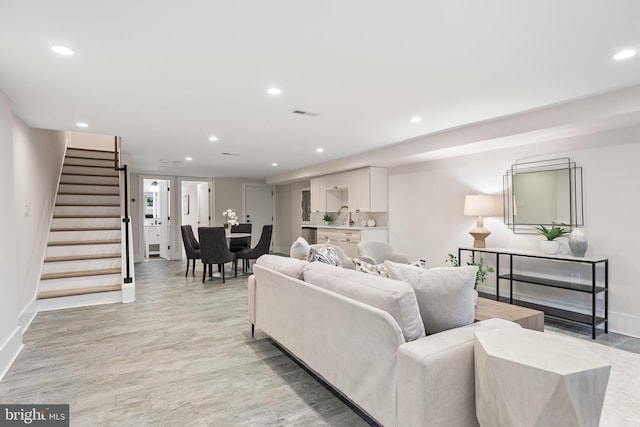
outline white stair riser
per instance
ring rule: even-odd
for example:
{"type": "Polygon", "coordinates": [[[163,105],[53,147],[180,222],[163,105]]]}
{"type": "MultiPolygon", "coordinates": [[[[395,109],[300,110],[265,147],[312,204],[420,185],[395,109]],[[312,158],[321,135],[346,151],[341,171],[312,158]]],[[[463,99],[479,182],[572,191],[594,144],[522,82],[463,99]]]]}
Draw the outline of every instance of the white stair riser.
{"type": "Polygon", "coordinates": [[[106,184],[119,185],[119,177],[115,176],[115,177],[86,176],[81,175],[63,175],[61,178],[61,183],[77,183],[106,184]]]}
{"type": "Polygon", "coordinates": [[[48,246],[46,250],[46,257],[76,256],[83,255],[93,255],[114,253],[118,253],[122,251],[122,244],[117,244],[84,245],[56,246],[48,246]]]}
{"type": "Polygon", "coordinates": [[[97,159],[79,158],[65,157],[64,165],[68,165],[101,166],[115,168],[115,163],[113,158],[109,159],[97,159]]]}
{"type": "Polygon", "coordinates": [[[82,260],[58,262],[46,262],[45,261],[42,274],[69,272],[82,271],[106,269],[117,268],[121,268],[121,257],[116,258],[110,258],[95,260],[82,260]]]}
{"type": "Polygon", "coordinates": [[[62,194],[57,196],[56,200],[56,204],[87,205],[85,204],[98,205],[119,205],[120,201],[120,196],[104,195],[105,196],[93,195],[66,195],[62,194]]]}
{"type": "Polygon", "coordinates": [[[84,185],[64,184],[60,184],[58,192],[63,193],[81,193],[85,194],[89,193],[94,194],[112,194],[119,195],[119,187],[115,186],[100,186],[84,185]]]}
{"type": "Polygon", "coordinates": [[[91,215],[120,216],[121,210],[119,206],[56,206],[54,209],[54,216],[61,215],[91,215]]]}
{"type": "Polygon", "coordinates": [[[121,236],[121,229],[116,230],[101,230],[79,231],[52,231],[49,235],[49,242],[61,242],[89,240],[106,240],[119,239],[121,236]]]}
{"type": "Polygon", "coordinates": [[[63,297],[42,299],[37,300],[37,311],[47,311],[89,306],[105,304],[122,303],[122,291],[113,291],[111,292],[103,292],[97,293],[63,297]]]}
{"type": "Polygon", "coordinates": [[[92,276],[78,277],[59,279],[40,280],[40,284],[39,291],[42,292],[57,290],[83,288],[87,288],[95,286],[107,286],[122,283],[121,274],[107,274],[109,275],[92,276]]]}
{"type": "Polygon", "coordinates": [[[121,218],[54,218],[51,224],[51,228],[64,228],[77,227],[81,228],[92,227],[106,227],[110,228],[117,227],[121,227],[121,218]]]}
{"type": "Polygon", "coordinates": [[[71,148],[68,148],[66,152],[66,156],[87,157],[98,159],[102,159],[113,160],[114,158],[114,152],[104,151],[89,151],[71,148]]]}
{"type": "Polygon", "coordinates": [[[69,165],[63,165],[63,173],[70,173],[90,175],[102,175],[117,176],[118,172],[113,169],[107,168],[98,168],[81,166],[69,165]]]}

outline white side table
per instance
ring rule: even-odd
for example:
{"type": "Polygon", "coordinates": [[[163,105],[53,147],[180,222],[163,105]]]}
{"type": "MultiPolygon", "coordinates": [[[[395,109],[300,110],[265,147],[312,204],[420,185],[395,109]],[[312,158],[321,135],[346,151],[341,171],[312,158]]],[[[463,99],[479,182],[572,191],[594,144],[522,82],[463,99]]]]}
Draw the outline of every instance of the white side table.
{"type": "Polygon", "coordinates": [[[577,340],[520,328],[511,328],[477,333],[474,342],[476,406],[476,413],[481,426],[485,427],[532,426],[598,426],[609,376],[611,365],[577,340]]]}

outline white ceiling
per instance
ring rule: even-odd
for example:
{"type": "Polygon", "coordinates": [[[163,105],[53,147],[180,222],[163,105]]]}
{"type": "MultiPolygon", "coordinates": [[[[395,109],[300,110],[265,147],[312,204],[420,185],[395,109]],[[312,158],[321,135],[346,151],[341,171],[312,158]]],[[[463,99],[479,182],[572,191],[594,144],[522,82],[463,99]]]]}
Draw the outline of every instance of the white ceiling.
{"type": "Polygon", "coordinates": [[[482,0],[399,1],[365,0],[214,1],[210,0],[160,1],[0,0],[0,89],[12,100],[15,112],[31,127],[120,135],[133,171],[194,176],[263,178],[283,174],[441,131],[640,84],[640,55],[623,62],[612,61],[613,54],[625,47],[640,49],[639,0],[588,1],[580,0],[482,0]],[[73,57],[59,56],[48,49],[55,44],[67,45],[77,52],[73,57]],[[291,114],[297,109],[318,113],[315,117],[291,114]],[[265,92],[272,85],[283,91],[276,97],[265,92]],[[74,125],[81,120],[90,126],[82,131],[74,125]],[[408,121],[416,114],[424,119],[415,125],[408,121]],[[220,137],[217,143],[208,142],[210,134],[220,137]],[[325,153],[317,154],[315,148],[324,147],[325,153]],[[224,151],[240,155],[223,156],[224,151]]]}

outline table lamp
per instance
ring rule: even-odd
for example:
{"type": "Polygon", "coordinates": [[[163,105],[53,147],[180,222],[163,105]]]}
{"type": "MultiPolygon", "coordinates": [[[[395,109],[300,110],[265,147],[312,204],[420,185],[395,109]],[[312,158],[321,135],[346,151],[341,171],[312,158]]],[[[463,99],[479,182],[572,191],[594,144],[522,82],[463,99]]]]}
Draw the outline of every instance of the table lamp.
{"type": "Polygon", "coordinates": [[[496,207],[495,198],[496,197],[488,195],[479,194],[475,195],[469,195],[465,196],[464,215],[473,216],[477,216],[476,227],[469,232],[474,238],[473,248],[486,248],[485,238],[492,233],[485,228],[482,216],[490,216],[498,214],[496,207]]]}

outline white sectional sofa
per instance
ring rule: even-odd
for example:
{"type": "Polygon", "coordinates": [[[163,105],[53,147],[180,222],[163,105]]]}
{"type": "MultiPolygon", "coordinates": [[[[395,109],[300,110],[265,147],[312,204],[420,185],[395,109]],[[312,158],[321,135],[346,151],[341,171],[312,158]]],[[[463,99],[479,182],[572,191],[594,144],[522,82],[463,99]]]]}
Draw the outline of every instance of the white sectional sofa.
{"type": "Polygon", "coordinates": [[[310,263],[297,259],[265,255],[258,260],[248,281],[248,316],[251,324],[271,337],[291,354],[379,423],[385,426],[450,426],[471,427],[478,425],[475,410],[473,342],[475,332],[520,326],[514,323],[498,319],[490,319],[426,336],[414,291],[406,282],[379,277],[316,262],[310,263]]]}

